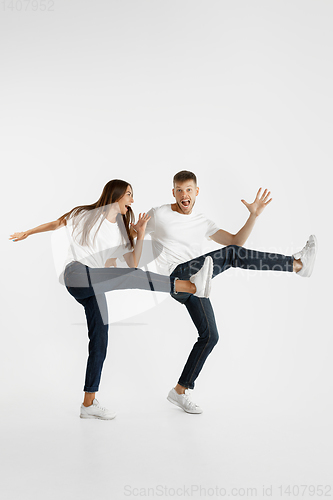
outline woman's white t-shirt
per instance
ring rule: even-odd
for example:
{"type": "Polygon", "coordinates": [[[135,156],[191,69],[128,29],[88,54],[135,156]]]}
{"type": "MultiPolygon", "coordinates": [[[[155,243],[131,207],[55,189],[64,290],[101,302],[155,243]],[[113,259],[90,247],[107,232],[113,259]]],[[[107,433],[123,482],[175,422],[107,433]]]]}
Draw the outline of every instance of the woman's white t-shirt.
{"type": "Polygon", "coordinates": [[[119,258],[123,260],[122,256],[127,253],[132,251],[131,247],[126,247],[126,242],[121,233],[117,222],[113,223],[106,219],[101,222],[101,215],[90,231],[88,241],[90,245],[81,245],[81,230],[82,232],[84,221],[84,216],[80,221],[73,235],[73,219],[69,219],[66,227],[68,234],[70,245],[64,267],[72,261],[77,261],[92,268],[104,268],[107,260],[111,258],[119,258]]]}

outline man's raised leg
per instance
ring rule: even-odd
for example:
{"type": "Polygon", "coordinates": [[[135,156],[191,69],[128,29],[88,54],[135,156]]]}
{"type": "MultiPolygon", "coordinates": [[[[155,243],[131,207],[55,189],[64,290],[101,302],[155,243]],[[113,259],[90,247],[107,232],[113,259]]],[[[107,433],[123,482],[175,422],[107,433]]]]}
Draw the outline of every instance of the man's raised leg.
{"type": "MultiPolygon", "coordinates": [[[[232,267],[239,267],[245,269],[263,271],[281,271],[298,273],[302,276],[311,276],[317,251],[317,242],[315,236],[310,236],[305,246],[299,253],[289,256],[273,253],[257,251],[234,245],[228,246],[201,256],[188,262],[181,264],[173,271],[172,276],[181,279],[187,279],[201,268],[206,257],[211,256],[214,264],[213,277],[232,267]]],[[[196,297],[180,293],[172,297],[185,304],[200,336],[194,345],[178,382],[176,386],[169,392],[168,399],[190,413],[199,413],[203,411],[189,399],[186,389],[193,389],[195,380],[198,376],[209,354],[218,340],[218,332],[212,307],[209,299],[201,299],[197,302],[196,297]]]]}

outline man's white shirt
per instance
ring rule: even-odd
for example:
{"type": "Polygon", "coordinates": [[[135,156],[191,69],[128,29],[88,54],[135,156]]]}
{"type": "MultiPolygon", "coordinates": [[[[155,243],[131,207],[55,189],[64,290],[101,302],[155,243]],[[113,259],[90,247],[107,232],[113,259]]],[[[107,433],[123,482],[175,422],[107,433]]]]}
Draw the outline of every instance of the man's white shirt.
{"type": "Polygon", "coordinates": [[[183,263],[202,255],[205,241],[218,231],[219,227],[202,213],[198,213],[193,209],[191,214],[181,214],[177,211],[173,211],[170,204],[166,204],[159,207],[152,208],[148,213],[151,218],[147,223],[146,233],[151,235],[153,251],[159,273],[163,274],[170,275],[179,264],[183,263]]]}

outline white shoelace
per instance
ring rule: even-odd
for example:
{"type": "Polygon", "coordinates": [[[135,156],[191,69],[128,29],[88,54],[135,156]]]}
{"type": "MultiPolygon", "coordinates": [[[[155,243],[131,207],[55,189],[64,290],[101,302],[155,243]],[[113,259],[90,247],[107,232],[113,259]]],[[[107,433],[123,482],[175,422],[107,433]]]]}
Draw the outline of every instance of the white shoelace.
{"type": "Polygon", "coordinates": [[[191,401],[189,393],[186,390],[184,396],[184,397],[186,400],[190,409],[195,409],[199,406],[197,404],[192,401],[191,401]]]}
{"type": "Polygon", "coordinates": [[[309,249],[310,245],[309,239],[303,249],[296,253],[294,256],[297,260],[300,259],[302,260],[303,257],[306,252],[309,249]]]}
{"type": "Polygon", "coordinates": [[[92,405],[100,410],[105,411],[107,411],[107,409],[101,406],[99,402],[96,400],[97,404],[92,405]]]}

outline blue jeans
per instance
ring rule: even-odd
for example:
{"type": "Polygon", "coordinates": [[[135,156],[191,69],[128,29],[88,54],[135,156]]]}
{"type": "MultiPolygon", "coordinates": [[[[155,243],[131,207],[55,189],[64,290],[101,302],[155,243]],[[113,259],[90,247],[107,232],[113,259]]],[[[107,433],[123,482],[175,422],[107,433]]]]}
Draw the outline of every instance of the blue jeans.
{"type": "MultiPolygon", "coordinates": [[[[177,277],[181,280],[187,280],[193,274],[200,270],[204,262],[205,256],[211,256],[214,264],[213,278],[231,267],[238,267],[243,269],[280,271],[293,272],[293,257],[247,249],[235,245],[231,245],[226,247],[216,250],[177,266],[171,275],[173,278],[177,277]]],[[[198,332],[199,336],[191,351],[178,382],[181,385],[187,388],[193,389],[195,381],[199,374],[208,356],[218,341],[219,337],[212,306],[209,298],[200,298],[190,294],[179,292],[176,294],[172,293],[173,298],[184,305],[187,309],[198,332]]]]}
{"type": "Polygon", "coordinates": [[[126,289],[138,289],[158,291],[170,293],[174,292],[174,285],[175,279],[168,276],[165,276],[135,268],[91,268],[75,261],[67,265],[64,274],[64,283],[69,293],[84,307],[87,322],[89,342],[84,392],[98,392],[103,364],[106,357],[108,338],[108,313],[105,292],[113,290],[126,289]]]}

